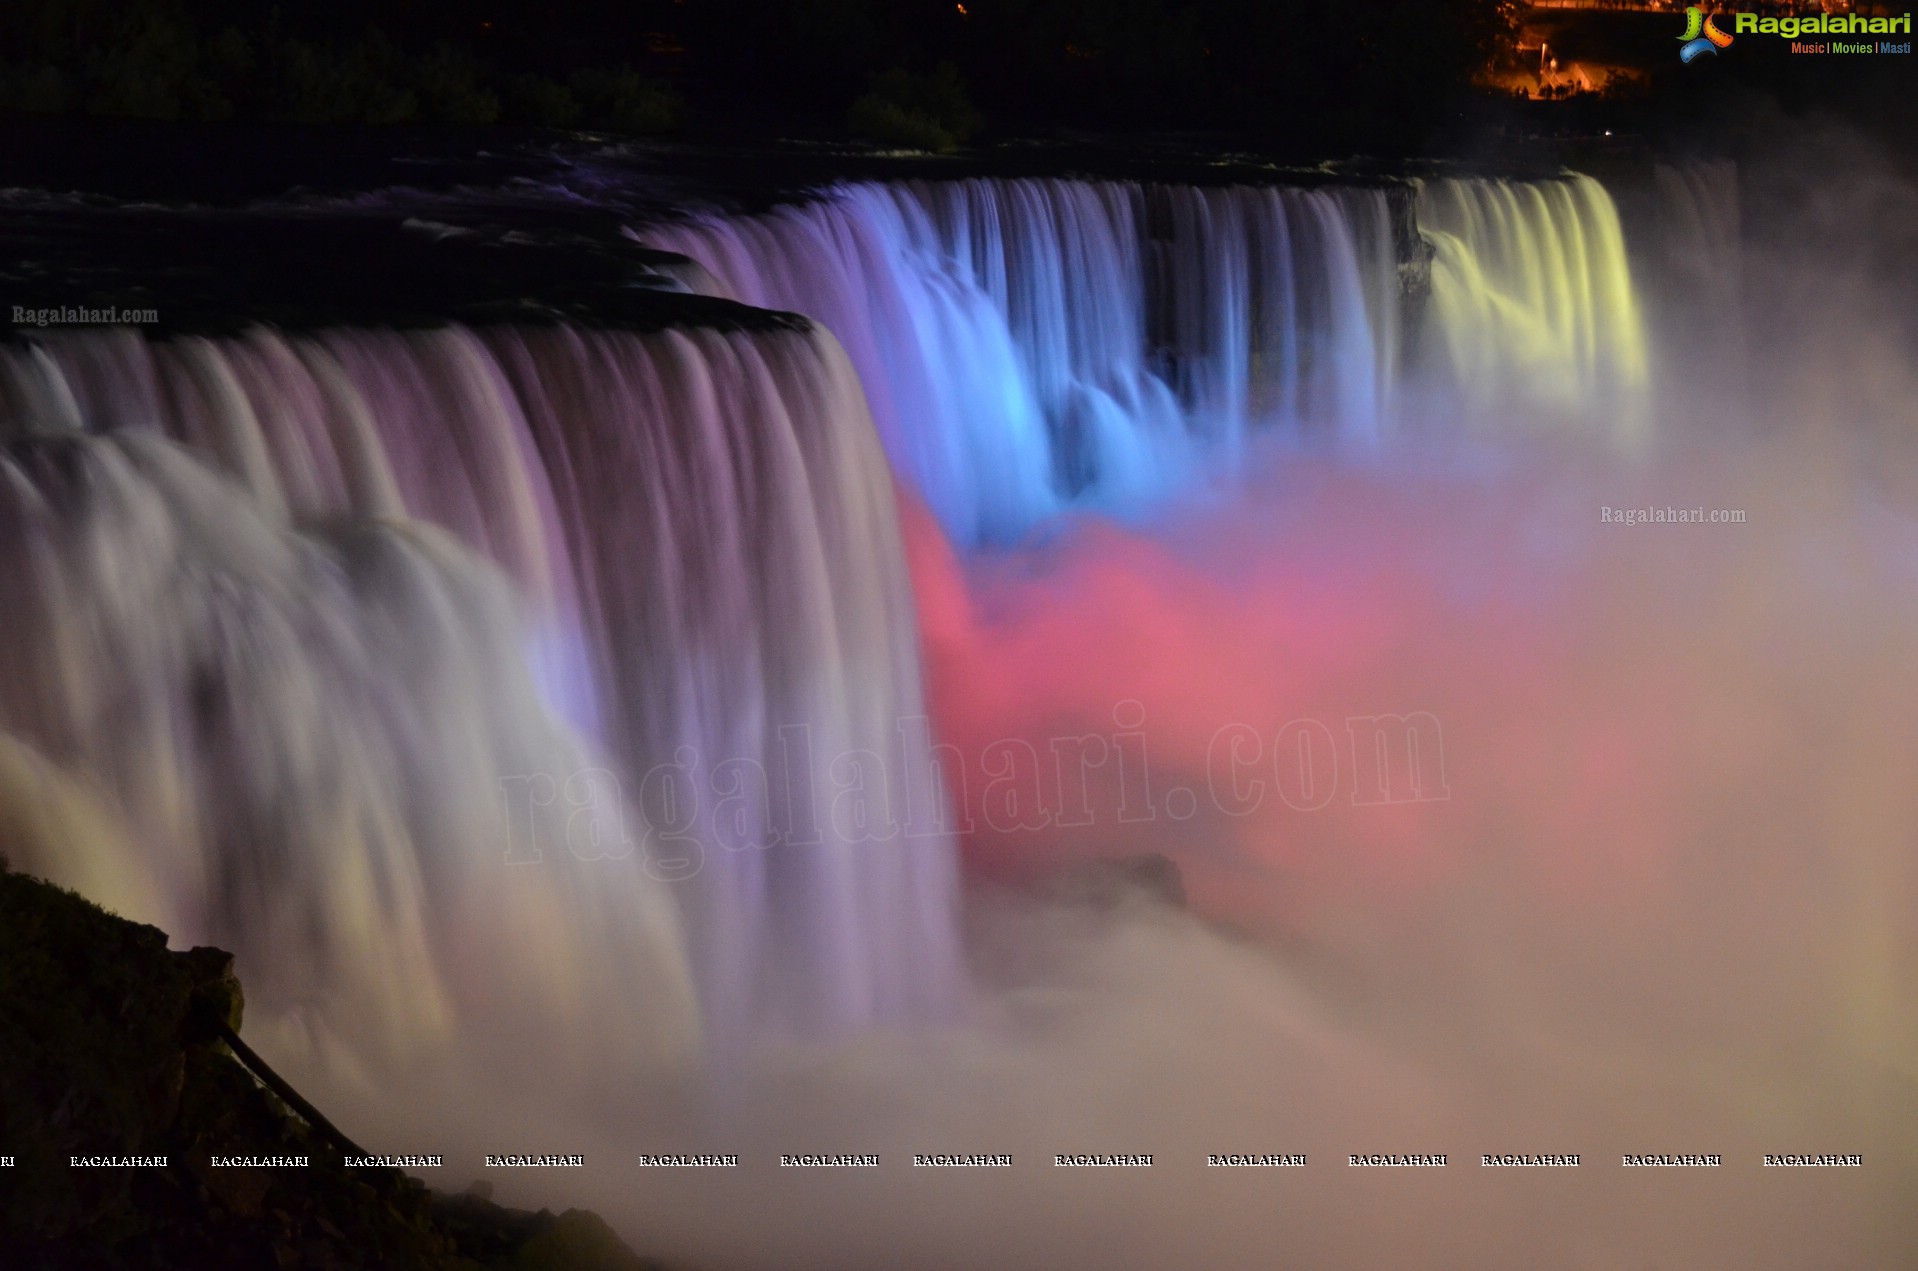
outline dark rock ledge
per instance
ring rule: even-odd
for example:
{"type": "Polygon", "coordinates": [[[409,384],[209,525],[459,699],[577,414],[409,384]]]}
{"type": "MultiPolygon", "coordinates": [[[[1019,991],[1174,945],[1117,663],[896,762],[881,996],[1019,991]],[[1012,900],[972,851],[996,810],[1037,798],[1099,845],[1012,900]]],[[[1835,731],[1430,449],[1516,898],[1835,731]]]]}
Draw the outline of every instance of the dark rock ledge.
{"type": "Polygon", "coordinates": [[[635,1255],[598,1216],[582,1211],[528,1213],[501,1208],[478,1194],[442,1198],[398,1170],[345,1169],[340,1135],[309,1107],[300,1116],[251,1074],[223,1038],[237,1037],[243,1001],[231,955],[216,949],[170,952],[164,932],[116,918],[72,893],[8,870],[0,857],[0,1156],[13,1156],[13,1168],[0,1169],[0,1266],[104,1271],[409,1268],[599,1271],[658,1271],[658,1265],[635,1255]],[[306,1156],[306,1169],[211,1169],[215,1156],[306,1156]],[[71,1156],[167,1157],[165,1169],[73,1169],[71,1156]]]}

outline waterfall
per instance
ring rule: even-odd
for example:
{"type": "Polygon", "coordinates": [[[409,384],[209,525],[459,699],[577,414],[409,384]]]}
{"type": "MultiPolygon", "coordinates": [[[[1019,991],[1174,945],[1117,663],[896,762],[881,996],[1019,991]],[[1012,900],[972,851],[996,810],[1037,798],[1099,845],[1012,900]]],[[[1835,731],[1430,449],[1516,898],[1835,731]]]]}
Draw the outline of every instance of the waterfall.
{"type": "Polygon", "coordinates": [[[859,371],[890,457],[960,544],[1011,539],[1072,502],[1124,512],[1232,463],[1250,430],[1283,425],[1369,442],[1380,428],[1398,353],[1398,286],[1389,198],[1379,189],[1203,188],[1102,182],[986,179],[846,186],[760,217],[710,217],[644,229],[645,242],[690,256],[711,271],[719,294],[761,307],[804,312],[837,333],[859,371]]]}
{"type": "Polygon", "coordinates": [[[1727,394],[1750,382],[1744,306],[1746,289],[1741,197],[1736,165],[1726,160],[1655,166],[1652,205],[1644,232],[1632,235],[1646,266],[1664,281],[1655,318],[1657,347],[1673,362],[1674,375],[1708,393],[1727,394]]]}
{"type": "Polygon", "coordinates": [[[0,433],[13,435],[2,506],[10,608],[0,727],[28,766],[89,787],[126,822],[124,842],[28,863],[66,881],[152,880],[128,906],[184,935],[237,944],[243,967],[278,967],[269,996],[398,995],[508,1013],[515,983],[534,1008],[606,1011],[617,1042],[672,1038],[689,964],[711,1028],[827,1031],[947,1009],[957,997],[955,864],[936,804],[894,490],[852,370],[831,338],[813,330],[628,332],[451,328],[148,341],[124,332],[47,340],[0,353],[0,433]]]}
{"type": "Polygon", "coordinates": [[[1527,184],[1493,180],[1436,179],[1419,183],[1416,205],[1417,228],[1433,249],[1429,321],[1424,336],[1434,358],[1449,370],[1451,395],[1471,417],[1597,418],[1627,441],[1645,427],[1646,348],[1643,328],[1617,210],[1602,185],[1587,176],[1571,177],[1527,184]]]}
{"type": "Polygon", "coordinates": [[[1723,160],[1680,164],[1658,164],[1653,169],[1656,215],[1649,235],[1657,238],[1658,266],[1669,273],[1677,285],[1671,288],[1676,298],[1693,303],[1723,324],[1736,316],[1742,289],[1742,258],[1741,201],[1736,164],[1723,160]]]}
{"type": "Polygon", "coordinates": [[[431,526],[357,519],[302,530],[150,430],[102,436],[50,432],[13,439],[0,466],[0,589],[10,617],[0,634],[0,815],[15,864],[49,876],[128,916],[162,925],[178,940],[232,946],[266,1024],[381,1068],[516,1017],[523,1036],[576,1035],[607,999],[633,1005],[602,1034],[634,1063],[684,1063],[698,1033],[675,914],[661,887],[635,868],[583,871],[526,866],[498,813],[497,774],[589,767],[581,747],[550,719],[526,674],[514,601],[496,573],[431,526]],[[22,821],[53,822],[30,834],[22,821]]]}
{"type": "MultiPolygon", "coordinates": [[[[988,179],[843,186],[760,217],[704,217],[645,228],[646,240],[687,254],[687,285],[769,310],[747,331],[607,332],[572,327],[329,331],[150,340],[128,330],[44,337],[0,350],[0,433],[12,435],[5,500],[14,657],[0,695],[8,771],[76,791],[125,832],[40,867],[118,896],[134,911],[269,964],[289,931],[315,975],[285,963],[275,994],[356,996],[446,1021],[479,1008],[480,931],[545,929],[552,966],[592,963],[601,938],[644,966],[637,993],[684,1023],[694,996],[721,1043],[758,1024],[810,1033],[941,1014],[960,996],[955,855],[927,723],[894,473],[963,547],[1009,541],[1073,506],[1134,515],[1170,493],[1237,476],[1244,449],[1263,433],[1365,451],[1382,442],[1415,381],[1477,412],[1593,409],[1623,429],[1646,364],[1617,215],[1595,181],[1569,178],[1532,184],[1433,179],[1407,192],[988,179]],[[1430,296],[1407,304],[1408,252],[1408,213],[1430,245],[1430,296]]],[[[501,969],[531,999],[539,976],[501,969]]],[[[605,987],[605,967],[567,980],[605,987]]]]}

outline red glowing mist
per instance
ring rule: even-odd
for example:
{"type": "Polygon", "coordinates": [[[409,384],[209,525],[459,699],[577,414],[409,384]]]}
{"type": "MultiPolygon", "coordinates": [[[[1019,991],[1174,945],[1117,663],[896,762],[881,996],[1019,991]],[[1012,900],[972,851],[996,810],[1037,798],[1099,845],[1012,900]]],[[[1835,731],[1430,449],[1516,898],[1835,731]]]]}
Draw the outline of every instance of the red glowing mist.
{"type": "Polygon", "coordinates": [[[1197,906],[1213,916],[1268,931],[1299,919],[1301,908],[1357,903],[1376,915],[1476,868],[1534,876],[1540,895],[1584,908],[1622,906],[1649,920],[1697,783],[1722,782],[1763,732],[1687,665],[1710,654],[1708,625],[1664,653],[1635,622],[1673,601],[1710,543],[1696,538],[1678,555],[1638,561],[1583,527],[1593,505],[1568,476],[1499,481],[1496,500],[1469,479],[1392,475],[1297,460],[1257,492],[1168,515],[1146,534],[1102,518],[1083,517],[1040,545],[961,561],[921,505],[902,499],[932,702],[969,868],[988,878],[1023,878],[1094,858],[1162,852],[1179,862],[1197,906]]]}

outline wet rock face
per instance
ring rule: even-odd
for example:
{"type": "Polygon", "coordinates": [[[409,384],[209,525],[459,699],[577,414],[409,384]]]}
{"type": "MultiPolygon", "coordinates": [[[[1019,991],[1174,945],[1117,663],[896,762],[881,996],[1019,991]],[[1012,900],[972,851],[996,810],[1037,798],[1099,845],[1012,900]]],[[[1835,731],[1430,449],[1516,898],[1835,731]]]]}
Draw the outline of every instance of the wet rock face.
{"type": "Polygon", "coordinates": [[[476,1196],[441,1201],[400,1171],[344,1170],[339,1149],[292,1114],[243,1067],[220,1039],[223,1029],[239,1030],[244,1000],[231,955],[215,948],[170,952],[164,932],[113,917],[73,894],[8,870],[0,862],[0,1152],[16,1159],[0,1184],[0,1266],[97,1271],[293,1267],[325,1269],[543,1267],[632,1271],[654,1266],[633,1254],[601,1219],[581,1211],[528,1213],[504,1209],[476,1196]],[[306,1156],[310,1166],[298,1169],[214,1169],[212,1156],[306,1156]],[[151,1168],[74,1168],[74,1157],[166,1158],[151,1168]]]}

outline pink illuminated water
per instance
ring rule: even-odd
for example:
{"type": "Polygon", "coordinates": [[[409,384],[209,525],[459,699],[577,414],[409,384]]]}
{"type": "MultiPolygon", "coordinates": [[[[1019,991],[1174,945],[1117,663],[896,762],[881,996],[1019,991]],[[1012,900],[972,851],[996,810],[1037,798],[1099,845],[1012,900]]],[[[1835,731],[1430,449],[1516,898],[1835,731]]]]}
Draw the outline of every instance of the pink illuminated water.
{"type": "MultiPolygon", "coordinates": [[[[687,1004],[648,986],[660,974],[697,981],[710,1027],[835,1031],[891,1018],[938,1016],[958,1001],[955,866],[950,843],[934,833],[875,849],[814,768],[844,754],[899,752],[899,720],[923,716],[914,621],[888,476],[849,367],[827,335],[612,334],[450,328],[427,333],[353,332],[148,344],[132,337],[79,338],[15,357],[11,385],[19,417],[52,431],[23,445],[13,484],[13,551],[44,535],[53,556],[14,577],[17,643],[7,716],[21,746],[97,780],[133,828],[130,839],[23,860],[60,878],[138,878],[156,852],[172,861],[151,888],[115,887],[130,909],[189,938],[236,943],[243,958],[274,962],[282,888],[253,882],[272,859],[290,861],[321,967],[339,948],[372,962],[423,961],[416,987],[443,1014],[441,981],[482,972],[466,960],[482,934],[434,902],[429,880],[442,869],[502,905],[556,887],[541,953],[507,979],[583,959],[617,979],[627,958],[590,933],[599,911],[664,953],[635,960],[619,1014],[664,1036],[687,1004]],[[467,599],[478,564],[455,552],[442,566],[457,579],[419,578],[422,628],[379,610],[335,612],[364,551],[403,531],[449,544],[432,524],[499,565],[518,595],[467,599]],[[41,493],[39,448],[54,443],[86,496],[41,493]],[[48,682],[98,702],[131,695],[156,737],[71,695],[46,704],[48,682]],[[332,629],[367,646],[342,666],[305,632],[332,629]],[[238,716],[257,733],[236,750],[195,742],[238,716]],[[563,739],[532,696],[528,674],[585,741],[563,739]],[[426,892],[373,901],[363,891],[390,875],[426,892]],[[733,786],[734,798],[688,801],[685,783],[733,786]],[[477,725],[472,712],[496,698],[513,700],[512,715],[477,725]],[[341,679],[395,675],[384,700],[341,679]],[[547,754],[510,759],[530,734],[554,737],[547,754]],[[593,882],[597,862],[631,902],[593,882]],[[179,605],[141,610],[149,589],[179,605]]],[[[285,969],[311,993],[347,990],[301,965],[285,969]]]]}

